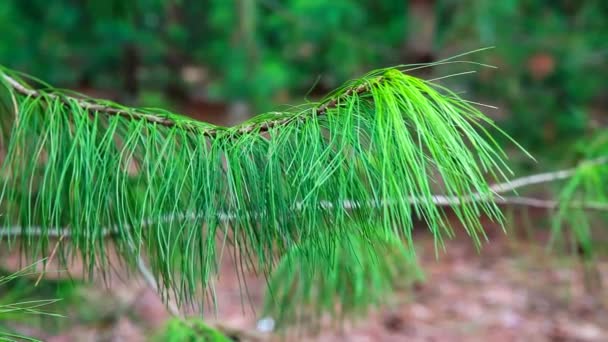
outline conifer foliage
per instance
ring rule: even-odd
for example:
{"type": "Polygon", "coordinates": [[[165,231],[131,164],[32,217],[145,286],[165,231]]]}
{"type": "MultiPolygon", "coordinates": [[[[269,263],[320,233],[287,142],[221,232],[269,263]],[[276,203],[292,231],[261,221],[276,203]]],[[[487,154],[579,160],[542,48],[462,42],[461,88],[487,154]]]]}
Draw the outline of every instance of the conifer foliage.
{"type": "MultiPolygon", "coordinates": [[[[389,248],[405,262],[415,262],[412,233],[414,219],[424,221],[441,247],[442,240],[455,234],[437,201],[436,192],[462,199],[450,207],[476,245],[485,238],[479,218],[484,214],[500,222],[503,218],[493,201],[469,201],[466,196],[493,198],[488,182],[508,172],[502,152],[486,130],[495,126],[472,104],[435,82],[416,78],[408,73],[425,65],[414,65],[377,70],[347,83],[319,101],[306,103],[285,111],[265,113],[233,127],[220,127],[159,109],[132,108],[59,89],[8,69],[0,69],[0,118],[3,158],[0,172],[1,248],[22,248],[31,258],[44,258],[51,240],[63,236],[64,242],[56,253],[59,260],[80,256],[90,272],[107,270],[110,265],[105,253],[110,245],[117,249],[124,263],[134,267],[143,255],[148,259],[162,294],[174,296],[180,304],[202,297],[200,291],[210,290],[221,256],[234,249],[239,269],[252,268],[268,275],[279,265],[280,276],[299,284],[299,298],[307,298],[310,306],[330,308],[331,298],[343,302],[345,311],[358,310],[357,302],[348,295],[360,296],[363,288],[384,293],[396,277],[389,263],[374,252],[389,248]],[[315,270],[336,270],[346,259],[360,268],[321,282],[325,297],[310,303],[320,279],[315,270]],[[361,272],[376,266],[377,273],[361,272]],[[354,284],[351,293],[343,284],[354,284]]],[[[272,300],[289,300],[289,288],[279,288],[288,282],[270,281],[269,294],[278,293],[272,300]]],[[[368,292],[370,303],[381,297],[368,292]]],[[[455,58],[434,64],[460,62],[455,58]]]]}

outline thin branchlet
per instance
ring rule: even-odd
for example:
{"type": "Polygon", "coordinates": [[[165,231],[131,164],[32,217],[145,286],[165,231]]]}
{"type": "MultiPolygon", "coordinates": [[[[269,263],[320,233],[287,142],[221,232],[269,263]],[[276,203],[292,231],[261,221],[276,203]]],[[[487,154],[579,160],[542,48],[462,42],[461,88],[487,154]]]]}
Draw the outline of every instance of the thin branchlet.
{"type": "Polygon", "coordinates": [[[104,113],[110,115],[116,115],[129,118],[142,119],[152,123],[156,123],[165,126],[174,126],[175,122],[172,120],[154,115],[141,113],[133,110],[128,111],[123,109],[117,108],[107,105],[103,105],[90,102],[86,100],[64,95],[60,95],[38,91],[25,86],[15,79],[3,73],[3,77],[6,82],[18,92],[25,96],[38,98],[39,97],[45,97],[51,99],[60,99],[66,106],[70,106],[70,101],[74,101],[86,111],[104,113]]]}
{"type": "MultiPolygon", "coordinates": [[[[489,185],[492,190],[492,194],[483,196],[478,193],[467,194],[467,196],[461,196],[435,195],[431,197],[432,204],[439,206],[455,206],[462,205],[468,202],[492,202],[507,206],[519,206],[544,209],[557,209],[561,207],[591,211],[608,211],[608,204],[597,201],[566,201],[562,203],[558,200],[545,199],[521,196],[502,196],[502,194],[514,192],[527,187],[566,180],[575,176],[582,170],[590,167],[605,168],[608,163],[608,159],[604,156],[580,162],[576,167],[531,175],[513,179],[506,182],[489,185]]],[[[46,235],[53,237],[63,237],[70,238],[69,228],[65,227],[51,228],[45,232],[41,227],[27,227],[13,226],[13,227],[0,227],[0,238],[5,237],[39,236],[46,235]]],[[[147,219],[141,223],[144,228],[158,223],[167,223],[183,220],[194,220],[203,217],[203,213],[196,213],[191,212],[162,216],[159,222],[147,219]]],[[[128,226],[124,227],[101,227],[100,232],[102,237],[119,236],[121,229],[132,229],[128,226]]],[[[376,203],[361,204],[355,203],[351,200],[346,200],[341,203],[341,207],[347,210],[352,210],[362,206],[379,207],[376,203]]],[[[228,223],[236,218],[236,213],[217,213],[218,220],[228,223]]],[[[413,205],[425,200],[419,198],[407,198],[406,202],[413,205]]],[[[332,208],[333,204],[322,201],[319,206],[326,209],[332,208]]],[[[296,206],[296,211],[301,210],[301,204],[296,206]]]]}
{"type": "MultiPolygon", "coordinates": [[[[168,127],[172,127],[178,125],[176,121],[169,118],[141,112],[133,109],[126,110],[108,105],[94,103],[87,100],[71,96],[48,93],[33,89],[23,84],[7,74],[1,75],[7,83],[16,91],[21,94],[30,97],[45,97],[51,99],[60,99],[64,105],[69,106],[71,101],[76,102],[82,108],[88,111],[102,113],[109,115],[121,116],[126,118],[142,120],[168,127]]],[[[292,122],[297,118],[291,117],[279,119],[272,119],[259,123],[246,125],[231,133],[228,137],[233,138],[237,135],[248,134],[252,132],[257,132],[261,133],[266,132],[275,127],[285,125],[292,122]]],[[[342,95],[328,100],[317,107],[310,110],[311,115],[321,116],[326,115],[329,109],[336,108],[340,100],[343,100],[354,94],[362,94],[368,90],[368,84],[363,84],[347,89],[342,95]]],[[[183,130],[189,130],[210,138],[214,138],[225,132],[224,128],[220,129],[210,128],[197,129],[189,126],[184,126],[183,130]]],[[[378,81],[382,80],[382,77],[378,77],[378,81]]]]}

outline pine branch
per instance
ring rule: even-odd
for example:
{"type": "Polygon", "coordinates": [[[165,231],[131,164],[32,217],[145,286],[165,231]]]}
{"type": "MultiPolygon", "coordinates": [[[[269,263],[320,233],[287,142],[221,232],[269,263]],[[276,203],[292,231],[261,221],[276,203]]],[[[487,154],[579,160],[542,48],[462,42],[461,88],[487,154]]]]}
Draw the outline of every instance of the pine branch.
{"type": "Polygon", "coordinates": [[[527,197],[502,197],[494,199],[495,203],[511,206],[518,206],[531,207],[552,210],[562,208],[578,209],[582,210],[603,212],[608,211],[608,203],[592,201],[576,201],[564,204],[558,201],[527,197]]]}
{"type": "MultiPolygon", "coordinates": [[[[108,115],[116,115],[130,118],[139,119],[169,127],[177,125],[176,121],[169,118],[157,116],[132,110],[127,110],[120,108],[116,108],[111,105],[105,105],[93,103],[83,99],[65,95],[61,96],[54,94],[43,94],[24,85],[7,74],[3,74],[2,76],[6,82],[18,92],[23,95],[36,98],[47,97],[54,100],[58,98],[64,105],[69,106],[71,102],[75,102],[84,109],[93,113],[97,112],[104,113],[108,115]]],[[[244,126],[239,128],[231,137],[235,134],[247,134],[253,132],[261,133],[266,132],[272,128],[287,124],[299,118],[291,117],[281,119],[271,119],[264,122],[244,126]]],[[[366,84],[362,84],[348,89],[341,97],[331,99],[321,104],[313,111],[314,115],[319,116],[325,115],[329,109],[337,108],[339,101],[355,94],[361,94],[367,91],[369,86],[366,84]]],[[[204,129],[196,133],[212,138],[216,137],[224,130],[218,129],[204,129]]],[[[378,77],[376,82],[381,82],[383,77],[378,77]]]]}
{"type": "Polygon", "coordinates": [[[174,126],[175,122],[166,118],[156,116],[148,114],[140,113],[136,111],[129,111],[122,109],[113,107],[109,105],[103,105],[90,102],[86,100],[69,96],[61,96],[51,93],[44,94],[36,90],[27,87],[7,74],[2,74],[3,79],[20,94],[30,97],[37,98],[46,98],[60,101],[67,106],[69,106],[71,102],[75,102],[84,109],[91,112],[101,112],[110,115],[114,115],[125,116],[129,118],[143,119],[151,123],[155,123],[167,126],[174,126]]]}
{"type": "MultiPolygon", "coordinates": [[[[458,205],[471,201],[477,202],[482,201],[491,201],[498,204],[533,207],[549,209],[557,209],[560,205],[559,201],[517,196],[496,196],[498,195],[535,185],[543,184],[570,178],[583,168],[608,165],[608,158],[603,157],[581,162],[576,166],[572,168],[525,176],[501,183],[493,184],[489,186],[493,193],[489,198],[479,193],[470,194],[462,197],[441,195],[433,195],[431,199],[432,203],[439,206],[447,206],[458,205]]],[[[41,227],[26,227],[14,226],[12,227],[1,227],[0,237],[39,236],[47,235],[55,238],[70,237],[70,232],[68,227],[52,228],[45,232],[41,227]]],[[[175,215],[165,215],[157,222],[150,219],[144,220],[140,226],[145,227],[155,224],[166,223],[187,219],[193,220],[203,218],[203,213],[179,213],[175,215]]],[[[566,204],[570,208],[597,211],[608,211],[608,205],[600,202],[586,202],[576,201],[566,204]]],[[[107,237],[113,234],[117,234],[121,231],[117,225],[113,227],[104,227],[100,229],[102,237],[107,237]]],[[[235,213],[217,213],[219,220],[228,222],[237,218],[235,213]]],[[[352,209],[361,205],[350,200],[342,201],[342,209],[352,209]]],[[[408,198],[407,202],[412,205],[422,202],[422,198],[408,198]]],[[[332,207],[331,203],[321,201],[320,206],[327,208],[332,207]]],[[[379,207],[371,203],[371,207],[379,207]]],[[[141,273],[149,274],[149,270],[141,273]]],[[[122,227],[128,230],[130,226],[122,227]]],[[[301,207],[301,203],[295,207],[301,207]]]]}
{"type": "Polygon", "coordinates": [[[520,178],[503,183],[494,185],[490,187],[495,193],[503,193],[515,190],[522,187],[566,179],[571,177],[581,170],[585,168],[604,165],[608,164],[608,157],[599,157],[596,158],[580,162],[577,166],[567,169],[550,172],[542,173],[520,178]]]}
{"type": "MultiPolygon", "coordinates": [[[[48,236],[54,238],[69,237],[70,232],[69,228],[65,227],[50,230],[45,232],[39,227],[29,227],[25,228],[17,226],[11,227],[2,227],[0,231],[0,238],[30,236],[48,236]]],[[[507,197],[494,197],[491,201],[500,205],[515,206],[531,207],[547,209],[557,209],[561,206],[559,201],[543,199],[531,197],[521,197],[509,196],[507,197]]],[[[603,202],[583,201],[575,201],[565,205],[566,208],[579,209],[591,211],[608,211],[608,204],[603,202]]],[[[455,198],[452,200],[446,200],[442,199],[437,201],[437,205],[444,206],[453,205],[457,205],[462,202],[455,198]]],[[[108,237],[113,234],[119,234],[118,230],[104,229],[103,237],[108,237]]]]}
{"type": "MultiPolygon", "coordinates": [[[[447,199],[460,199],[450,204],[477,245],[485,235],[479,217],[484,214],[500,222],[503,218],[496,204],[486,199],[493,196],[487,178],[505,179],[504,154],[486,130],[494,124],[477,109],[440,85],[404,74],[401,69],[389,68],[373,72],[347,84],[317,103],[310,103],[287,112],[263,114],[235,127],[220,127],[160,110],[129,108],[48,88],[32,89],[14,73],[1,69],[0,114],[1,146],[7,151],[0,172],[1,186],[2,233],[12,232],[12,227],[21,227],[22,234],[38,231],[40,236],[18,240],[33,257],[45,251],[50,239],[65,227],[69,230],[69,245],[58,250],[62,260],[77,250],[90,270],[105,267],[105,238],[110,237],[126,263],[136,265],[142,253],[148,256],[151,269],[165,293],[171,291],[178,300],[191,300],[194,293],[206,288],[222,254],[218,239],[234,245],[243,262],[270,271],[280,255],[305,241],[316,241],[319,254],[332,247],[326,242],[362,226],[362,235],[378,229],[401,236],[412,247],[413,216],[424,219],[440,245],[443,238],[453,234],[438,197],[431,192],[436,182],[444,186],[447,199]],[[484,201],[460,201],[469,194],[477,194],[484,201]]],[[[8,245],[15,239],[12,233],[8,245]]]]}
{"type": "MultiPolygon", "coordinates": [[[[460,197],[441,195],[432,195],[431,200],[434,205],[441,206],[447,206],[460,205],[467,202],[491,201],[495,203],[503,205],[524,206],[548,209],[555,209],[560,207],[560,201],[518,196],[499,196],[502,194],[512,192],[526,187],[568,179],[584,168],[608,165],[608,158],[601,157],[581,162],[576,166],[571,168],[525,176],[501,183],[492,184],[488,187],[494,192],[491,196],[483,196],[480,192],[460,197]]],[[[47,235],[55,238],[70,237],[69,227],[51,228],[45,233],[41,227],[26,227],[15,226],[11,227],[0,227],[0,237],[37,236],[47,235]]],[[[154,224],[163,223],[188,219],[193,220],[203,218],[203,213],[180,213],[176,215],[164,215],[158,223],[148,218],[142,222],[141,226],[146,227],[154,224]]],[[[608,204],[590,201],[576,201],[565,204],[569,208],[593,211],[608,211],[608,204]]],[[[115,234],[120,234],[119,226],[100,228],[101,235],[105,237],[115,234]]],[[[217,213],[219,220],[227,222],[236,218],[236,213],[217,213]]],[[[350,200],[342,201],[342,208],[350,210],[361,206],[350,200]]],[[[421,202],[422,198],[408,198],[407,202],[413,205],[421,202]]],[[[320,207],[331,208],[331,203],[321,202],[320,207]]],[[[372,202],[370,206],[377,208],[372,202]]],[[[129,229],[128,225],[122,229],[129,229]]],[[[302,206],[297,204],[296,208],[302,206]]]]}
{"type": "MultiPolygon", "coordinates": [[[[521,188],[551,182],[567,179],[571,177],[581,170],[590,167],[608,165],[608,157],[600,157],[590,160],[581,162],[576,166],[572,168],[550,172],[536,174],[515,179],[501,183],[491,185],[489,187],[494,195],[498,195],[514,191],[521,188]]],[[[521,200],[511,197],[507,200],[494,196],[484,199],[482,198],[483,194],[476,193],[459,197],[437,196],[433,197],[433,203],[437,205],[451,205],[458,204],[469,201],[490,200],[502,204],[517,204],[524,205],[525,200],[521,200]]],[[[599,208],[601,205],[590,203],[588,205],[583,203],[578,203],[577,206],[593,210],[594,207],[599,208]]],[[[532,201],[530,201],[528,206],[535,206],[532,201]]],[[[540,206],[539,202],[535,202],[540,206]]],[[[545,205],[549,205],[547,202],[545,205]]]]}

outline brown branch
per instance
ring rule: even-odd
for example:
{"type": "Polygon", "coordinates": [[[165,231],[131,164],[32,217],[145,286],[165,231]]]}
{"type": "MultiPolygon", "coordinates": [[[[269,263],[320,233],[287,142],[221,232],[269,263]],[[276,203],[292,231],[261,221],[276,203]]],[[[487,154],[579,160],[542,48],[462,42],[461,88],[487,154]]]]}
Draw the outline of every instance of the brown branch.
{"type": "Polygon", "coordinates": [[[65,237],[65,231],[60,237],[47,260],[45,261],[43,269],[40,273],[40,274],[34,286],[38,286],[44,275],[45,274],[47,265],[52,261],[57,251],[59,246],[62,242],[65,237]]]}
{"type": "MultiPolygon", "coordinates": [[[[61,96],[51,93],[41,93],[41,92],[27,87],[15,79],[6,74],[2,74],[3,79],[16,91],[23,95],[31,97],[47,97],[53,99],[58,99],[66,106],[70,106],[70,102],[76,102],[79,106],[88,111],[104,113],[108,115],[119,116],[131,119],[133,118],[146,121],[168,127],[172,127],[178,125],[175,121],[171,119],[147,113],[142,113],[135,110],[126,110],[101,104],[93,103],[84,99],[68,96],[61,96]]],[[[253,124],[242,127],[235,132],[238,136],[256,131],[261,133],[266,132],[275,127],[286,125],[298,119],[296,116],[279,119],[272,119],[261,123],[253,124]]],[[[368,84],[362,84],[358,86],[349,88],[345,93],[322,104],[317,108],[312,110],[313,116],[319,116],[326,115],[329,109],[337,107],[340,100],[342,100],[354,94],[361,94],[369,90],[368,84]]],[[[200,129],[198,130],[190,126],[184,126],[183,128],[203,135],[212,138],[214,138],[227,130],[224,128],[200,129]]],[[[377,79],[382,81],[382,76],[377,79]]],[[[229,137],[234,137],[234,132],[229,137]]]]}
{"type": "MultiPolygon", "coordinates": [[[[349,88],[344,94],[337,98],[335,98],[329,101],[317,108],[316,113],[318,115],[325,115],[328,109],[332,108],[336,108],[340,100],[347,98],[354,94],[358,95],[368,91],[370,86],[366,83],[365,83],[353,88],[349,88]]],[[[384,78],[380,77],[379,76],[378,81],[380,81],[384,78]]]]}
{"type": "Polygon", "coordinates": [[[13,78],[3,73],[4,80],[14,89],[23,95],[33,97],[43,97],[45,96],[52,99],[60,99],[64,105],[69,106],[71,101],[75,101],[84,109],[91,112],[101,112],[110,115],[122,116],[129,118],[133,117],[166,126],[174,126],[175,122],[169,119],[157,116],[151,114],[141,113],[134,111],[129,111],[109,106],[92,103],[83,99],[67,96],[60,96],[51,93],[43,94],[36,90],[27,88],[13,78]]]}

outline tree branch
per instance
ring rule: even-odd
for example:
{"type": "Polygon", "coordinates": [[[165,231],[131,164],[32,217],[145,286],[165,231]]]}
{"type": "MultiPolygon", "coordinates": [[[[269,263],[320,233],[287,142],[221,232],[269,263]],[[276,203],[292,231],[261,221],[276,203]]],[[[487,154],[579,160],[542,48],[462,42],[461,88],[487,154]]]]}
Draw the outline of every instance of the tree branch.
{"type": "MultiPolygon", "coordinates": [[[[2,77],[10,87],[20,94],[31,97],[47,97],[53,99],[59,99],[64,105],[69,106],[71,102],[75,102],[84,109],[93,113],[98,112],[113,116],[121,116],[127,118],[133,118],[159,124],[168,127],[172,127],[178,125],[175,121],[169,118],[146,113],[139,112],[135,110],[127,110],[106,105],[99,104],[76,97],[45,93],[27,87],[15,79],[2,72],[2,77]]],[[[326,115],[329,109],[337,107],[340,100],[344,99],[354,94],[361,94],[369,90],[369,85],[366,83],[348,89],[345,93],[322,104],[317,108],[311,111],[312,115],[317,116],[321,116],[326,115]]],[[[278,119],[272,119],[264,122],[244,126],[236,131],[239,135],[250,133],[254,131],[260,132],[267,132],[272,128],[278,126],[285,125],[293,121],[298,120],[297,116],[278,119]]],[[[194,131],[205,136],[212,138],[216,137],[226,129],[222,128],[198,129],[188,126],[182,127],[187,130],[194,131]]],[[[380,81],[384,78],[379,76],[376,80],[380,81]]]]}
{"type": "MultiPolygon", "coordinates": [[[[519,206],[532,207],[551,210],[556,209],[561,205],[558,201],[541,199],[528,197],[503,197],[499,198],[495,198],[494,203],[510,206],[519,206]]],[[[577,201],[568,203],[567,208],[580,209],[591,211],[608,211],[608,203],[596,202],[589,202],[577,201]]]]}
{"type": "Polygon", "coordinates": [[[92,112],[101,112],[110,115],[116,115],[126,117],[133,117],[166,126],[174,126],[175,122],[169,119],[149,114],[136,112],[93,103],[86,100],[68,96],[60,96],[51,93],[43,94],[36,90],[27,88],[23,85],[13,78],[3,73],[4,80],[15,90],[23,95],[33,97],[47,97],[53,99],[60,99],[64,105],[69,105],[69,101],[73,101],[86,110],[92,112]]]}
{"type": "MultiPolygon", "coordinates": [[[[582,162],[573,168],[537,174],[514,179],[506,182],[490,185],[489,188],[493,195],[488,196],[487,194],[475,193],[463,196],[433,195],[431,198],[432,203],[439,206],[448,206],[461,205],[466,203],[475,202],[493,201],[499,204],[509,204],[504,201],[500,200],[501,194],[517,190],[517,189],[529,186],[552,182],[569,178],[582,168],[587,167],[608,164],[608,157],[601,157],[582,162]]],[[[414,205],[427,202],[427,199],[418,197],[411,197],[406,199],[406,203],[414,205]]],[[[352,209],[360,207],[360,203],[347,200],[343,202],[343,207],[347,209],[352,209]]],[[[331,209],[332,204],[328,202],[320,204],[331,209]]],[[[379,205],[377,204],[367,204],[370,205],[379,205]]]]}
{"type": "Polygon", "coordinates": [[[577,166],[567,169],[543,173],[533,175],[519,178],[506,182],[490,186],[491,190],[496,193],[503,193],[515,190],[522,187],[561,180],[569,178],[582,168],[601,165],[608,164],[608,157],[599,157],[597,158],[580,162],[577,166]]]}
{"type": "MultiPolygon", "coordinates": [[[[550,172],[543,173],[517,178],[507,182],[490,185],[489,188],[493,194],[489,196],[487,194],[475,193],[463,197],[442,195],[435,195],[430,198],[431,202],[438,206],[454,206],[472,202],[492,201],[497,204],[535,207],[539,208],[552,209],[556,208],[560,205],[558,201],[526,197],[504,197],[499,195],[525,187],[567,179],[573,175],[582,168],[608,164],[608,157],[600,157],[595,159],[584,161],[572,168],[550,172]]],[[[44,232],[51,237],[70,237],[69,228],[65,227],[55,227],[44,229],[35,226],[29,227],[11,226],[13,227],[0,227],[0,237],[27,235],[39,236],[44,232]]],[[[203,213],[191,212],[169,214],[156,221],[146,220],[142,222],[142,228],[153,224],[166,223],[178,220],[192,220],[204,217],[203,213]]],[[[594,211],[608,211],[608,203],[594,202],[571,202],[568,207],[594,211]]],[[[119,232],[119,226],[102,228],[100,236],[107,236],[119,232]]],[[[350,200],[344,200],[341,205],[346,209],[355,209],[361,207],[361,204],[350,200]]],[[[220,221],[229,221],[235,218],[236,214],[220,212],[216,214],[220,221]]],[[[405,202],[414,205],[424,202],[428,199],[416,197],[409,197],[405,202]]],[[[319,203],[323,208],[330,209],[334,206],[332,202],[323,201],[319,203]]],[[[373,207],[388,204],[384,203],[367,203],[373,207]]],[[[128,230],[130,226],[121,227],[128,230]]],[[[300,208],[297,204],[296,209],[300,208]]]]}

